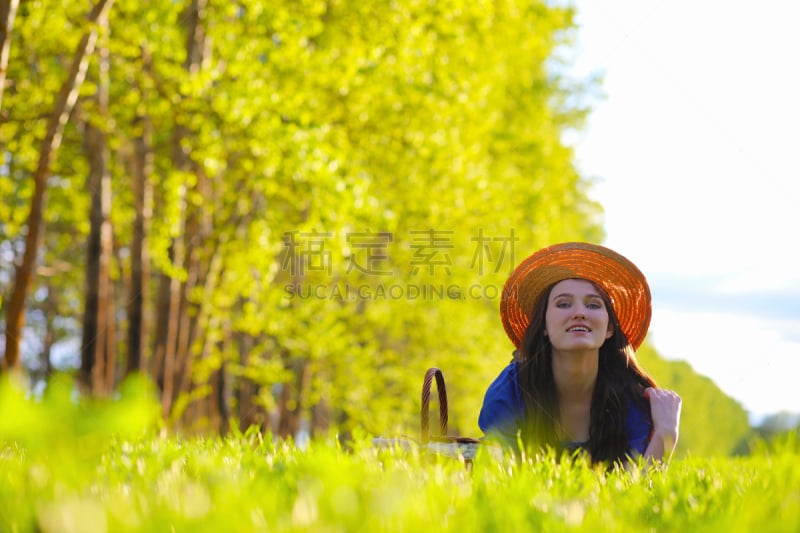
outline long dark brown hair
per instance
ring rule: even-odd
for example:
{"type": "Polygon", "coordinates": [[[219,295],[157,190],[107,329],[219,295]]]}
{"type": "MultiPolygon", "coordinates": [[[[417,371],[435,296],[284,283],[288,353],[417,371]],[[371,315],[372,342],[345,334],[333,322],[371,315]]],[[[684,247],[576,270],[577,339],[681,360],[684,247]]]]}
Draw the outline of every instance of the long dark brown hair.
{"type": "MultiPolygon", "coordinates": [[[[594,463],[623,461],[629,451],[629,438],[625,425],[627,412],[634,402],[649,415],[649,407],[643,394],[646,387],[656,387],[654,380],[638,365],[633,348],[622,331],[615,312],[608,296],[601,288],[593,284],[603,299],[613,332],[600,348],[597,380],[594,387],[590,416],[589,440],[585,447],[594,463]]],[[[551,285],[538,300],[533,310],[530,323],[523,338],[519,353],[518,380],[525,408],[525,420],[521,434],[523,444],[530,450],[548,446],[560,449],[557,433],[559,414],[558,396],[552,369],[552,346],[545,332],[545,317],[550,294],[554,285],[551,285]]]]}

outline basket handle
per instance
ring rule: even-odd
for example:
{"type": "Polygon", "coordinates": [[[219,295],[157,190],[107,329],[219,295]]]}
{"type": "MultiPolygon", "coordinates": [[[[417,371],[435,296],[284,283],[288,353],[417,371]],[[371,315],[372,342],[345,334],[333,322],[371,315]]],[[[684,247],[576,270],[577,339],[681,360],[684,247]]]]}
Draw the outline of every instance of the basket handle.
{"type": "Polygon", "coordinates": [[[439,402],[439,410],[440,432],[441,436],[446,436],[447,432],[448,416],[447,394],[443,374],[440,369],[434,367],[427,370],[423,384],[422,392],[421,415],[421,440],[423,444],[427,444],[430,439],[429,416],[430,396],[432,383],[434,378],[436,379],[439,402]]]}

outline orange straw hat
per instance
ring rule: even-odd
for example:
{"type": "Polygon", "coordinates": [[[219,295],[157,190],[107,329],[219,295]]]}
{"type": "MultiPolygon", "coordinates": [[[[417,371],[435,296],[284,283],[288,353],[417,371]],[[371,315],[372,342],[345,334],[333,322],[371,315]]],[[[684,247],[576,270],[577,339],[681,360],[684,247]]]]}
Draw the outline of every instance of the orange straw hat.
{"type": "Polygon", "coordinates": [[[620,254],[602,246],[578,242],[569,242],[551,246],[535,253],[523,261],[512,273],[504,286],[500,306],[501,319],[508,336],[515,346],[519,348],[536,302],[551,285],[566,279],[580,278],[591,281],[603,289],[609,296],[623,332],[635,350],[641,345],[647,333],[651,317],[651,294],[645,277],[635,265],[620,254]]]}

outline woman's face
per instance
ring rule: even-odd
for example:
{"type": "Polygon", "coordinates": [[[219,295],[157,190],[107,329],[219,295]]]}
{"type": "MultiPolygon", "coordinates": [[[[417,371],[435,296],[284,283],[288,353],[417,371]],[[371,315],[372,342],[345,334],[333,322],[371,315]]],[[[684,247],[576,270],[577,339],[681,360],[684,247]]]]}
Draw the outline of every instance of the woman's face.
{"type": "Polygon", "coordinates": [[[580,279],[566,279],[554,285],[548,297],[545,319],[545,333],[554,349],[560,351],[581,351],[599,349],[612,334],[607,307],[599,291],[592,282],[580,279]]]}

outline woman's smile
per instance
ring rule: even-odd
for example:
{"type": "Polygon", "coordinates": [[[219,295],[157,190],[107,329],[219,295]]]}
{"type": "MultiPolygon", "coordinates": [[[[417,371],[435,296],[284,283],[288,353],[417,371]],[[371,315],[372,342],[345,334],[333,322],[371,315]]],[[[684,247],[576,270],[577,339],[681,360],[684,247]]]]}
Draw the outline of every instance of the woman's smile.
{"type": "Polygon", "coordinates": [[[545,319],[547,334],[554,349],[560,351],[569,351],[593,349],[599,349],[610,335],[608,310],[604,301],[596,287],[590,281],[575,279],[567,279],[556,284],[550,293],[545,319]]]}

